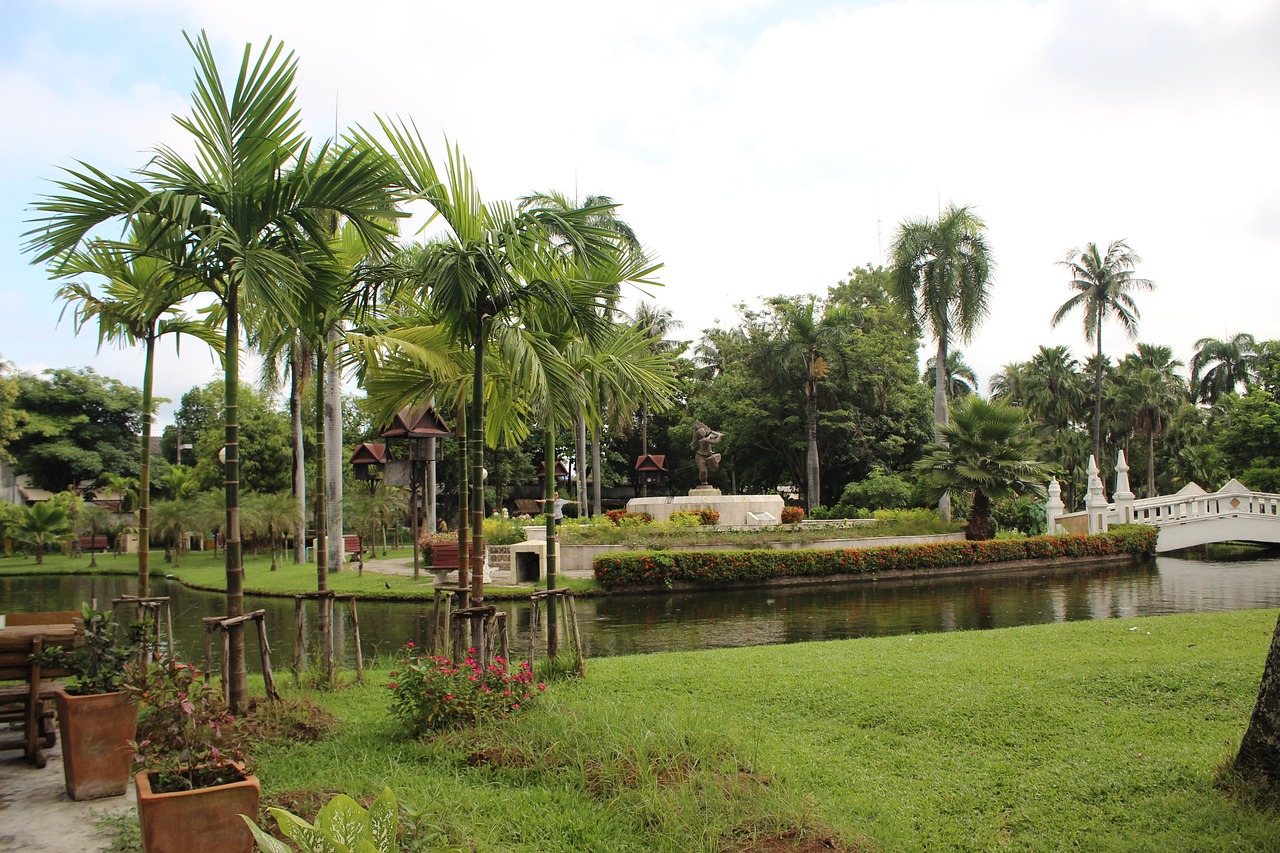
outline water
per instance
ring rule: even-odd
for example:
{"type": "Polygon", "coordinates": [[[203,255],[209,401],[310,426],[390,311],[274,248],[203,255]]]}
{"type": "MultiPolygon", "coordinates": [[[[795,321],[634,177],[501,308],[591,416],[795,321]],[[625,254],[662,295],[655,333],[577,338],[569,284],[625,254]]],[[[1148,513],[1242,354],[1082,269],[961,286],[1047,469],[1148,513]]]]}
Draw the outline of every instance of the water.
{"type": "MultiPolygon", "coordinates": [[[[1280,556],[1252,553],[1249,558],[1216,560],[1164,557],[1140,566],[1108,566],[1083,569],[1041,569],[926,580],[899,580],[785,588],[651,595],[623,595],[578,600],[579,623],[588,654],[592,657],[912,633],[984,629],[1054,622],[1280,607],[1280,556]]],[[[72,609],[93,597],[101,606],[132,591],[132,578],[91,576],[29,576],[0,578],[0,612],[72,609]]],[[[410,639],[422,644],[433,612],[431,603],[361,602],[359,616],[364,655],[392,654],[410,639]]],[[[170,595],[180,655],[202,661],[204,636],[200,618],[223,612],[223,597],[156,578],[152,595],[170,595]]],[[[284,670],[293,658],[293,599],[245,597],[245,610],[265,609],[274,669],[284,670]]],[[[512,627],[513,656],[526,657],[530,607],[524,602],[500,602],[512,627]]],[[[350,621],[341,605],[337,628],[342,664],[351,667],[353,656],[350,621]]],[[[258,659],[256,638],[246,639],[250,661],[258,659]]],[[[308,628],[314,618],[314,603],[307,604],[308,628]]]]}

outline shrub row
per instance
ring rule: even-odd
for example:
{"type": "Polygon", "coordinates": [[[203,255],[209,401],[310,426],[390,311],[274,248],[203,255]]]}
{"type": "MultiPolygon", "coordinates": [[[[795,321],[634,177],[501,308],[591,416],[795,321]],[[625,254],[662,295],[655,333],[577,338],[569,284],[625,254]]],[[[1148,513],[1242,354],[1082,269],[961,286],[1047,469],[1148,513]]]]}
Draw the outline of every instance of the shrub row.
{"type": "Polygon", "coordinates": [[[859,549],[818,549],[786,550],[760,549],[725,551],[636,551],[597,556],[593,562],[595,579],[606,589],[634,586],[670,586],[677,582],[711,586],[794,577],[811,577],[903,571],[923,573],[940,568],[1011,561],[1132,554],[1154,554],[1158,530],[1150,526],[1126,525],[1096,535],[1059,535],[1026,538],[870,547],[859,549]]]}

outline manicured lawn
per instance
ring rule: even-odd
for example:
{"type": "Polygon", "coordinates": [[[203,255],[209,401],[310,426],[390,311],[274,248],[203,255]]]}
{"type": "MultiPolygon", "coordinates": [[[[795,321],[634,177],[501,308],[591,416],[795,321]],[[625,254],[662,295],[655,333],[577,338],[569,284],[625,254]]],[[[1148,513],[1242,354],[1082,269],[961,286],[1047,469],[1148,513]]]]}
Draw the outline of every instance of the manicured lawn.
{"type": "Polygon", "coordinates": [[[1276,616],[1275,611],[1244,612],[1071,623],[991,631],[909,636],[591,660],[586,680],[554,682],[538,708],[513,723],[413,741],[388,716],[387,672],[319,699],[345,721],[334,736],[317,744],[288,746],[259,757],[267,795],[316,787],[368,796],[388,784],[421,825],[445,832],[454,843],[479,851],[541,850],[751,850],[747,837],[836,837],[852,850],[1280,850],[1280,818],[1234,799],[1215,786],[1215,771],[1233,755],[1249,716],[1276,616]]]}

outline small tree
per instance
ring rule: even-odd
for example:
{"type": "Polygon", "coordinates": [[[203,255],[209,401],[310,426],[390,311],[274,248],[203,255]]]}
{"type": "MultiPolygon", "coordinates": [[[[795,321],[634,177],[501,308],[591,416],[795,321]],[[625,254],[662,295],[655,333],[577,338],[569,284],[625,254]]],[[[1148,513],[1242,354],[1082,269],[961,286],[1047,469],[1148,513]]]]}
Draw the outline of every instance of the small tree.
{"type": "Polygon", "coordinates": [[[72,524],[69,514],[62,508],[46,502],[33,504],[24,508],[22,516],[12,530],[13,534],[17,539],[33,546],[37,565],[43,564],[45,546],[66,541],[72,537],[72,524]]]}

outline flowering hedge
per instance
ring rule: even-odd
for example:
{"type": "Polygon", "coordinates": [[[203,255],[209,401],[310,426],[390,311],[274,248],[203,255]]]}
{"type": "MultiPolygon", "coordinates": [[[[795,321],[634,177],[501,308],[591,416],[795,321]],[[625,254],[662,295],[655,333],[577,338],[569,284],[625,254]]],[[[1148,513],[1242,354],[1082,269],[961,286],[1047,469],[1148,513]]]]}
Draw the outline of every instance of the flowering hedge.
{"type": "Polygon", "coordinates": [[[820,549],[784,550],[762,549],[723,551],[634,551],[597,556],[593,562],[595,578],[606,589],[637,585],[671,585],[676,582],[710,586],[791,577],[811,577],[903,571],[928,573],[931,569],[1012,561],[1133,554],[1153,554],[1158,533],[1155,527],[1139,525],[1117,526],[1106,533],[1091,535],[1059,535],[1026,538],[867,547],[862,549],[820,549]]]}

